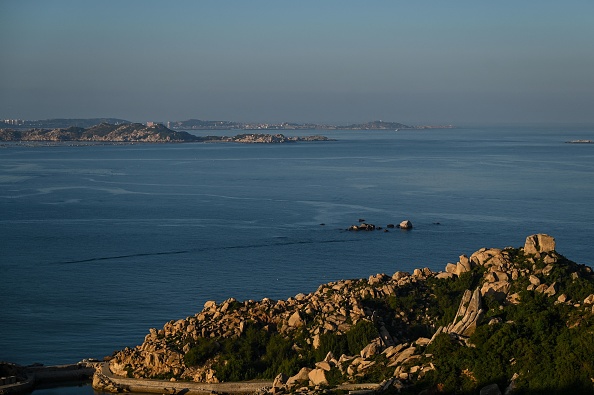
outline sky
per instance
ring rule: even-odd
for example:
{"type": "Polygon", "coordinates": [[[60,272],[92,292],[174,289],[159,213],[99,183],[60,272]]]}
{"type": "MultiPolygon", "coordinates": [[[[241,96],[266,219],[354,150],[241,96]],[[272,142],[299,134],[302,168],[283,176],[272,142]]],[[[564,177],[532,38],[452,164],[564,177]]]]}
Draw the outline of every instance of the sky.
{"type": "Polygon", "coordinates": [[[113,117],[142,122],[192,119],[270,122],[318,122],[337,123],[379,120],[409,123],[526,123],[569,122],[594,123],[594,0],[456,1],[401,0],[382,1],[312,1],[252,0],[248,1],[58,0],[1,0],[0,5],[0,119],[28,119],[113,117]]]}

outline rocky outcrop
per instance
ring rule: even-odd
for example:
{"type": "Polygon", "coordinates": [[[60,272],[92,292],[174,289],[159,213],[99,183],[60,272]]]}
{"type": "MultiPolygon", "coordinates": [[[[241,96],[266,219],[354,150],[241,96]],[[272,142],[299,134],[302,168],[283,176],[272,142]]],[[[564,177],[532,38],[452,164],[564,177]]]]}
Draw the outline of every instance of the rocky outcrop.
{"type": "Polygon", "coordinates": [[[412,222],[408,220],[403,220],[405,221],[399,222],[401,223],[397,226],[401,229],[405,229],[406,230],[414,228],[412,222]]]}
{"type": "Polygon", "coordinates": [[[391,224],[387,224],[385,230],[383,227],[368,223],[365,223],[365,219],[359,219],[359,225],[352,225],[346,230],[353,231],[366,231],[383,230],[388,233],[388,229],[399,228],[405,230],[409,230],[413,228],[412,222],[408,220],[404,220],[400,222],[401,223],[397,225],[391,224]]]}
{"type": "Polygon", "coordinates": [[[484,314],[481,301],[482,301],[480,289],[476,288],[472,293],[469,289],[464,292],[463,296],[453,322],[444,329],[442,332],[454,334],[465,337],[471,336],[480,322],[484,314]]]}
{"type": "Polygon", "coordinates": [[[529,236],[526,240],[524,247],[524,254],[530,254],[535,255],[537,254],[555,252],[555,239],[549,235],[543,234],[538,234],[536,235],[529,236]]]}
{"type": "Polygon", "coordinates": [[[229,141],[243,143],[274,143],[272,144],[280,143],[301,142],[305,141],[309,142],[318,141],[327,141],[331,140],[324,136],[316,135],[300,137],[289,137],[282,134],[241,134],[230,138],[229,141]]]}
{"type": "Polygon", "coordinates": [[[169,377],[173,379],[214,384],[220,381],[217,365],[220,361],[220,346],[228,339],[241,339],[249,326],[257,325],[258,330],[277,335],[291,342],[293,350],[300,356],[319,349],[329,335],[347,337],[359,323],[373,324],[375,338],[369,339],[356,350],[339,356],[329,352],[323,359],[309,362],[300,369],[277,376],[270,390],[274,393],[299,390],[304,387],[317,388],[335,384],[336,377],[350,385],[383,372],[383,382],[373,384],[385,389],[413,385],[436,367],[426,350],[440,334],[446,334],[463,344],[471,345],[470,338],[481,325],[510,325],[497,316],[506,306],[522,303],[520,293],[525,291],[539,293],[553,301],[575,309],[585,306],[590,315],[594,301],[594,294],[573,301],[556,274],[556,265],[571,273],[567,277],[577,281],[592,274],[591,269],[569,262],[555,252],[554,239],[546,235],[532,235],[527,238],[524,248],[483,248],[469,255],[460,255],[458,262],[447,264],[443,272],[433,272],[427,268],[414,270],[412,274],[398,271],[392,275],[380,273],[361,279],[342,280],[320,285],[314,293],[296,295],[286,300],[267,299],[239,301],[231,297],[223,302],[207,301],[200,312],[190,317],[166,323],[162,329],[151,328],[141,345],[117,352],[109,362],[110,371],[117,375],[138,378],[169,377]],[[439,312],[436,291],[454,284],[473,284],[461,293],[455,316],[445,325],[437,325],[444,318],[439,312]],[[192,348],[205,340],[210,339],[210,348],[198,365],[188,364],[186,358],[192,348]]]}

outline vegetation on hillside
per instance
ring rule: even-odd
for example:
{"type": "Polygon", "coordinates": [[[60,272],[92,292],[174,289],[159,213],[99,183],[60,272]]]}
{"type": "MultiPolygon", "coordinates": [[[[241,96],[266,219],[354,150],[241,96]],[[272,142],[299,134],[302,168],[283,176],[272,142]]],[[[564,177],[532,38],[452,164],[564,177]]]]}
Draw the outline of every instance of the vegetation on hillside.
{"type": "MultiPolygon", "coordinates": [[[[280,374],[297,377],[304,367],[322,371],[322,385],[330,388],[342,383],[384,382],[383,392],[405,393],[475,394],[486,385],[497,384],[502,391],[508,387],[518,394],[547,394],[590,393],[594,392],[594,275],[589,267],[572,262],[553,251],[541,254],[526,254],[523,249],[481,250],[463,261],[474,262],[468,270],[435,274],[423,268],[410,275],[397,272],[392,278],[383,274],[360,280],[349,280],[323,285],[314,293],[286,301],[239,302],[232,299],[218,306],[210,301],[201,314],[170,324],[163,330],[149,335],[144,346],[117,357],[133,377],[158,377],[154,368],[141,361],[151,360],[141,351],[157,349],[165,342],[174,355],[183,355],[183,367],[172,369],[164,377],[193,380],[202,369],[212,370],[210,376],[220,381],[242,381],[256,379],[273,379],[280,374]],[[481,308],[471,332],[456,332],[451,328],[470,317],[459,315],[468,307],[462,296],[470,290],[482,290],[481,308]],[[200,324],[202,336],[195,335],[200,324]]],[[[297,387],[286,386],[285,390],[293,391],[308,383],[307,374],[297,387]]]]}

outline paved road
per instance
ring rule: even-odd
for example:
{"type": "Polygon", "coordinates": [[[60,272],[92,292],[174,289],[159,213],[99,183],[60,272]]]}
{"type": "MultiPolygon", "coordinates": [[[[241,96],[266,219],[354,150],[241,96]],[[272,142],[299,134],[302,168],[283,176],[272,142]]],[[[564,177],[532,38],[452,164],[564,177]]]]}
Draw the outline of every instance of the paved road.
{"type": "Polygon", "coordinates": [[[113,382],[118,385],[126,387],[132,392],[164,393],[193,395],[212,394],[213,392],[235,394],[247,394],[254,393],[264,388],[268,388],[272,387],[273,381],[255,381],[232,383],[221,383],[213,384],[190,382],[176,382],[161,380],[142,379],[124,378],[113,374],[109,368],[109,363],[105,362],[101,364],[101,373],[113,382]]]}

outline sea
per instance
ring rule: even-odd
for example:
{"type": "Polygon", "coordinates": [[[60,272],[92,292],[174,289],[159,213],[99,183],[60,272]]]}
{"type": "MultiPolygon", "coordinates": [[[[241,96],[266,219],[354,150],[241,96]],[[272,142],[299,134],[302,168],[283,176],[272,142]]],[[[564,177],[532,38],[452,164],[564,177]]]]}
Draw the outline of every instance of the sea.
{"type": "MultiPolygon", "coordinates": [[[[360,131],[282,131],[291,136],[322,134],[335,141],[273,144],[204,143],[103,145],[83,144],[4,143],[0,149],[0,360],[23,364],[42,363],[46,365],[74,363],[86,358],[102,359],[117,350],[141,344],[150,328],[162,328],[166,322],[194,315],[210,300],[286,299],[299,293],[310,293],[327,282],[426,267],[436,271],[483,247],[521,247],[529,234],[546,233],[555,237],[558,252],[579,263],[592,266],[594,231],[594,144],[567,144],[571,140],[594,140],[594,125],[515,125],[507,126],[469,126],[450,129],[360,131]],[[354,232],[346,229],[363,221],[381,227],[410,220],[413,230],[354,232]]],[[[89,395],[94,393],[89,385],[35,390],[34,395],[65,394],[89,395]]],[[[238,131],[191,132],[198,135],[213,134],[236,135],[238,131]]]]}

